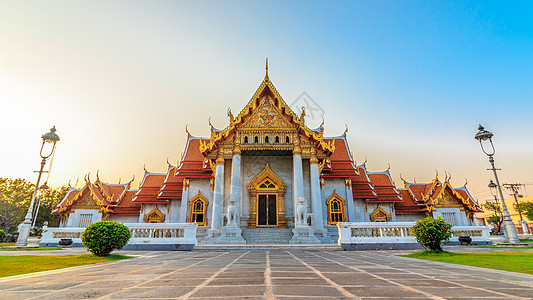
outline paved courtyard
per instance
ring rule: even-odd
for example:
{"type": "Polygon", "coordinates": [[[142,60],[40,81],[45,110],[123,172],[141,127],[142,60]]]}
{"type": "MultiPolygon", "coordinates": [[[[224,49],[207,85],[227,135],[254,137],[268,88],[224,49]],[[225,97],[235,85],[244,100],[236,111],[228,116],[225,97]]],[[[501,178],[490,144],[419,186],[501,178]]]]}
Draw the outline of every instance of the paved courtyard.
{"type": "Polygon", "coordinates": [[[101,264],[0,279],[0,298],[12,300],[19,299],[80,299],[87,298],[110,299],[138,299],[145,298],[168,299],[214,299],[218,298],[239,299],[338,299],[346,298],[375,299],[409,298],[416,299],[516,299],[533,298],[533,276],[528,275],[397,257],[390,253],[382,252],[307,251],[295,250],[264,250],[246,251],[231,251],[151,252],[122,252],[126,254],[141,255],[138,258],[101,264]]]}

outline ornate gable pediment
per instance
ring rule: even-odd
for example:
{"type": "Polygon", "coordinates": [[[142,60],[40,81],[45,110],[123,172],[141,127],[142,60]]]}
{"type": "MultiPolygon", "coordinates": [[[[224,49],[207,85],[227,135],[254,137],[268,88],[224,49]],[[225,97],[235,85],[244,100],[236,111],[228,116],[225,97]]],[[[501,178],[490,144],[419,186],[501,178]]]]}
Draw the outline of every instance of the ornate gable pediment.
{"type": "Polygon", "coordinates": [[[443,189],[442,193],[439,196],[437,200],[435,200],[435,207],[448,208],[461,208],[463,207],[462,200],[458,199],[453,195],[446,189],[443,189]]]}
{"type": "Polygon", "coordinates": [[[274,105],[272,101],[270,96],[264,96],[261,103],[257,108],[252,114],[249,119],[244,122],[241,126],[236,126],[239,128],[255,128],[259,129],[278,128],[294,128],[295,126],[288,121],[274,105]]]}
{"type": "Polygon", "coordinates": [[[216,152],[220,147],[227,148],[223,150],[224,155],[231,157],[232,150],[230,148],[236,136],[243,148],[254,150],[270,149],[275,150],[292,150],[297,136],[304,137],[316,145],[317,150],[325,155],[334,152],[335,148],[334,139],[329,141],[324,140],[322,123],[318,131],[312,130],[305,125],[305,110],[298,116],[283,99],[266,74],[265,78],[248,103],[235,118],[228,109],[229,125],[222,130],[217,130],[212,127],[209,141],[200,140],[199,151],[206,156],[216,157],[216,152]],[[257,147],[250,144],[268,144],[268,147],[257,147]]]}

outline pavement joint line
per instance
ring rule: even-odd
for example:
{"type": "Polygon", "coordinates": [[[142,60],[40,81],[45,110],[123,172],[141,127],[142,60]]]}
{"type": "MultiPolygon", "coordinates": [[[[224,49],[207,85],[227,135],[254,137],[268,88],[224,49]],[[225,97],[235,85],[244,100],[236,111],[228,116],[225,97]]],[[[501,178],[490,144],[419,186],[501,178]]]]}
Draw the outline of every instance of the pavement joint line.
{"type": "MultiPolygon", "coordinates": [[[[226,270],[237,261],[244,256],[249,253],[251,251],[247,251],[235,259],[224,267],[220,269],[214,274],[203,282],[195,287],[193,290],[182,296],[177,299],[189,299],[189,297],[198,291],[203,288],[212,281],[213,281],[215,277],[226,270]]],[[[228,252],[226,253],[230,253],[232,252],[228,252]]]]}
{"type": "MultiPolygon", "coordinates": [[[[380,276],[355,267],[349,266],[339,262],[330,259],[313,253],[306,252],[306,253],[311,254],[342,266],[345,267],[355,270],[359,272],[365,273],[377,278],[396,285],[406,290],[422,294],[432,299],[439,300],[446,299],[417,289],[412,287],[406,286],[402,284],[393,281],[380,276]]],[[[342,258],[346,258],[346,257],[339,255],[336,256],[341,256],[342,258]]],[[[331,254],[334,255],[336,254],[331,254]]],[[[379,265],[382,266],[384,265],[379,265]]]]}
{"type": "Polygon", "coordinates": [[[296,256],[292,253],[287,251],[287,253],[304,265],[308,268],[312,270],[329,284],[340,292],[347,297],[352,298],[357,298],[355,295],[346,290],[341,286],[330,279],[324,275],[318,270],[305,262],[296,256]]]}
{"type": "MultiPolygon", "coordinates": [[[[495,294],[503,296],[510,298],[519,299],[528,299],[521,297],[512,295],[498,292],[474,286],[471,286],[455,282],[450,281],[443,279],[437,279],[433,277],[428,275],[407,270],[403,269],[396,268],[388,266],[388,268],[399,270],[405,272],[440,281],[452,284],[462,286],[460,287],[478,290],[495,294]]],[[[367,263],[379,266],[383,266],[382,264],[372,263],[373,262],[364,261],[367,263]]],[[[332,254],[335,255],[340,256],[346,259],[348,257],[338,254],[332,254]]],[[[389,282],[401,285],[393,280],[389,282]]],[[[362,260],[358,259],[350,257],[351,260],[362,260]]],[[[448,271],[452,274],[456,272],[448,271]]],[[[369,257],[362,254],[363,257],[369,257]]],[[[414,259],[412,260],[419,261],[414,259]]],[[[425,292],[419,291],[425,293],[425,292]]],[[[390,256],[393,257],[395,256],[390,256]]],[[[407,287],[410,288],[412,287],[407,287]]]]}
{"type": "MultiPolygon", "coordinates": [[[[495,271],[495,273],[499,273],[505,275],[510,275],[516,277],[529,277],[530,281],[529,282],[533,281],[533,275],[522,273],[513,272],[480,267],[479,267],[441,262],[435,261],[423,260],[415,259],[418,261],[426,263],[430,266],[435,264],[442,266],[451,267],[455,269],[460,269],[464,268],[469,269],[476,271],[495,271]]],[[[507,281],[499,280],[488,278],[483,279],[497,282],[501,282],[515,285],[519,285],[524,287],[529,288],[533,287],[533,284],[527,285],[521,284],[514,281],[507,281]]],[[[459,277],[464,278],[465,274],[458,271],[446,270],[441,270],[442,272],[446,272],[452,275],[459,275],[459,277]]],[[[393,255],[389,257],[394,257],[401,260],[411,260],[415,258],[404,257],[393,255]]],[[[479,277],[473,276],[468,276],[475,280],[479,280],[479,277]]],[[[446,281],[442,279],[437,279],[431,276],[428,277],[437,280],[446,281]]],[[[453,283],[460,285],[462,285],[454,282],[453,283]]],[[[411,272],[410,270],[405,272],[411,272]]]]}
{"type": "MultiPolygon", "coordinates": [[[[111,297],[111,295],[127,290],[131,290],[130,289],[139,287],[141,285],[157,280],[169,275],[183,270],[202,263],[212,259],[217,258],[224,255],[229,253],[230,252],[226,252],[219,255],[207,258],[190,265],[180,268],[177,269],[168,273],[163,274],[157,277],[143,282],[136,285],[121,289],[120,291],[116,291],[112,293],[110,293],[96,299],[105,299],[111,297]]],[[[190,259],[190,257],[184,257],[178,260],[190,259]]],[[[199,256],[195,256],[193,257],[197,257],[199,256]]]]}
{"type": "MultiPolygon", "coordinates": [[[[76,285],[71,286],[60,290],[59,291],[64,291],[66,290],[78,288],[87,285],[91,284],[95,282],[102,281],[100,280],[93,280],[91,281],[87,281],[83,283],[76,285]]],[[[147,267],[140,269],[141,270],[137,269],[136,270],[124,273],[122,273],[122,275],[126,275],[132,273],[137,272],[148,269],[154,267],[152,266],[147,266],[147,267]]],[[[41,295],[29,298],[27,299],[33,299],[37,297],[41,297],[39,296],[41,295]]],[[[117,261],[117,263],[118,263],[126,260],[120,260],[122,261],[117,261]]],[[[107,263],[102,263],[100,264],[96,264],[99,265],[105,264],[107,263]]],[[[53,292],[57,292],[58,290],[53,290],[53,292]]],[[[137,257],[140,258],[142,257],[137,257]]]]}
{"type": "Polygon", "coordinates": [[[276,299],[273,295],[273,289],[271,273],[270,256],[270,251],[266,251],[266,268],[264,274],[266,286],[266,291],[264,294],[265,299],[270,300],[276,299]]]}

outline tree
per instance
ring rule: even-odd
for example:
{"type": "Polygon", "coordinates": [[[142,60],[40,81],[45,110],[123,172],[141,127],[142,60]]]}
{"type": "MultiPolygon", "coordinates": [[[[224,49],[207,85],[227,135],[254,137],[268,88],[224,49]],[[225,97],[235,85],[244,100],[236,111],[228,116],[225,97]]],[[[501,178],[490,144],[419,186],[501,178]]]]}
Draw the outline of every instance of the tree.
{"type": "MultiPolygon", "coordinates": [[[[35,185],[24,179],[20,179],[0,178],[0,229],[9,229],[9,232],[15,232],[19,224],[23,222],[29,206],[35,187],[35,185]]],[[[42,199],[35,225],[42,225],[45,221],[49,221],[49,226],[59,226],[59,216],[55,216],[51,215],[51,211],[56,207],[66,194],[68,187],[63,187],[59,188],[50,188],[46,190],[41,190],[38,195],[37,199],[42,199]]],[[[38,200],[37,200],[35,208],[37,207],[38,200]]]]}
{"type": "Polygon", "coordinates": [[[520,213],[526,215],[527,218],[531,221],[533,221],[533,202],[522,202],[515,205],[516,210],[520,213]]]}
{"type": "Polygon", "coordinates": [[[436,251],[442,251],[442,244],[448,242],[451,236],[451,225],[446,223],[440,216],[436,219],[430,217],[420,220],[418,220],[412,229],[418,243],[425,248],[436,251]]]}
{"type": "Polygon", "coordinates": [[[9,228],[9,232],[16,231],[17,226],[24,220],[35,186],[35,185],[23,179],[18,179],[0,178],[0,228],[5,229],[9,228]]]}
{"type": "Polygon", "coordinates": [[[503,213],[502,208],[496,203],[492,202],[488,202],[483,205],[485,209],[493,212],[493,215],[488,218],[488,221],[492,223],[496,224],[497,232],[500,233],[502,232],[503,217],[503,213]]]}

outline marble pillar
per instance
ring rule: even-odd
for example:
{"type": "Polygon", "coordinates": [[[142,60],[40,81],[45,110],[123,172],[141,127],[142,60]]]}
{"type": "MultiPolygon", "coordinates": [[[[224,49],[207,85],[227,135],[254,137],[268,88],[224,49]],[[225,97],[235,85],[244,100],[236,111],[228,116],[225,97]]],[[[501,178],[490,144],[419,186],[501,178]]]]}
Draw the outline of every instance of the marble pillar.
{"type": "Polygon", "coordinates": [[[241,203],[241,156],[240,149],[236,146],[233,152],[232,162],[231,185],[231,197],[235,202],[235,206],[237,210],[237,224],[240,228],[241,203]]]}
{"type": "Polygon", "coordinates": [[[353,196],[352,185],[351,179],[350,178],[346,178],[345,180],[346,192],[347,213],[347,219],[346,217],[347,222],[355,222],[356,220],[356,214],[353,196]]]}
{"type": "Polygon", "coordinates": [[[184,179],[183,184],[182,196],[180,209],[180,213],[179,222],[183,223],[187,222],[188,216],[188,210],[189,190],[189,179],[184,179]]]}
{"type": "Polygon", "coordinates": [[[318,160],[316,156],[316,150],[312,149],[310,161],[310,176],[311,198],[311,204],[312,212],[314,217],[313,222],[314,227],[319,230],[324,228],[322,208],[322,201],[321,194],[319,173],[318,160]]]}
{"type": "Polygon", "coordinates": [[[223,196],[224,172],[224,158],[221,150],[216,160],[215,179],[215,183],[213,201],[213,205],[212,222],[210,231],[209,235],[219,235],[222,226],[223,196]]]}
{"type": "Polygon", "coordinates": [[[304,198],[303,177],[303,169],[301,153],[301,149],[299,143],[299,137],[294,137],[294,144],[295,142],[293,153],[293,206],[296,215],[296,209],[298,205],[298,198],[304,198]]]}

